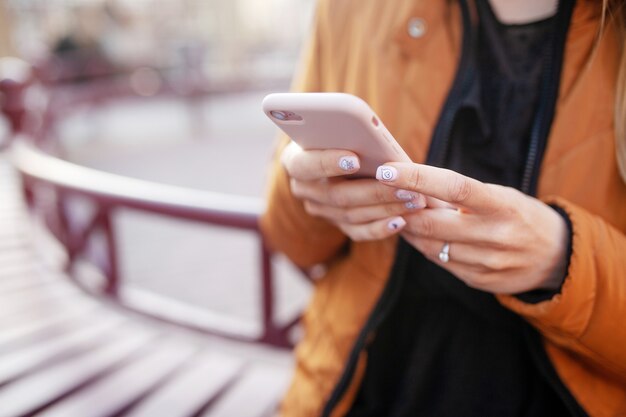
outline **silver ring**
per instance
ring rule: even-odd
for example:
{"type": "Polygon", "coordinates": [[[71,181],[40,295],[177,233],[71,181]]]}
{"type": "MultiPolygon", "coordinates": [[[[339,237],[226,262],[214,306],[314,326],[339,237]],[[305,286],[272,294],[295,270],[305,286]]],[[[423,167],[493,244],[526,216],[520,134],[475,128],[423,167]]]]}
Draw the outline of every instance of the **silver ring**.
{"type": "Polygon", "coordinates": [[[449,262],[450,258],[449,254],[450,248],[450,243],[446,242],[445,242],[438,256],[440,261],[444,263],[445,263],[449,262]]]}

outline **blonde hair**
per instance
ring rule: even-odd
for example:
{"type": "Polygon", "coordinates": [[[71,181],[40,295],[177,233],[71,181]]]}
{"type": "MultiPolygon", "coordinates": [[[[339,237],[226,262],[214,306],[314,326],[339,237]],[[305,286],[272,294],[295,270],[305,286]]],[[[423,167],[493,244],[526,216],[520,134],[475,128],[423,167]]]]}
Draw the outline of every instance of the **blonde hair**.
{"type": "Polygon", "coordinates": [[[601,30],[605,27],[605,23],[609,18],[614,21],[620,36],[621,43],[620,59],[616,91],[616,98],[614,110],[615,140],[616,153],[618,168],[623,181],[626,182],[626,55],[625,51],[626,37],[626,9],[624,0],[603,0],[603,9],[601,26],[601,30]]]}

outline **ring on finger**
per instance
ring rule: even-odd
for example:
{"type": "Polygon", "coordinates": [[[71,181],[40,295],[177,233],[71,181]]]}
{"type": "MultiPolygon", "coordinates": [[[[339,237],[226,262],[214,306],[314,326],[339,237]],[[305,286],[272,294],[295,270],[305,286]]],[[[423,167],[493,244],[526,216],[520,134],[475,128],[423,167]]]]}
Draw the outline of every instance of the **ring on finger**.
{"type": "Polygon", "coordinates": [[[444,242],[444,244],[441,250],[438,255],[439,259],[442,263],[448,263],[450,259],[449,253],[450,249],[450,243],[448,242],[444,242]]]}

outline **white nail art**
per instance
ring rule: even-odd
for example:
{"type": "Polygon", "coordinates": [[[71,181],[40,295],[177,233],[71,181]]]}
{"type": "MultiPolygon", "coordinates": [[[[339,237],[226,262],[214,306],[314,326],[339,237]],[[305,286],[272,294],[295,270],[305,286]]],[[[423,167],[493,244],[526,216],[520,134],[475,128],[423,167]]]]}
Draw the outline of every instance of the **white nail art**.
{"type": "Polygon", "coordinates": [[[398,189],[395,194],[398,199],[405,201],[410,201],[415,199],[416,195],[416,194],[404,189],[398,189]]]}
{"type": "Polygon", "coordinates": [[[405,202],[405,207],[410,210],[412,210],[424,208],[424,205],[417,202],[410,201],[406,203],[405,202]]]}
{"type": "Polygon", "coordinates": [[[353,171],[359,168],[359,163],[358,158],[357,158],[353,156],[344,156],[346,157],[341,157],[339,161],[339,166],[342,170],[347,171],[353,171]]]}
{"type": "Polygon", "coordinates": [[[406,221],[401,217],[397,217],[388,222],[387,227],[391,230],[396,230],[400,229],[406,225],[406,221]]]}
{"type": "Polygon", "coordinates": [[[398,173],[397,169],[391,166],[384,165],[377,168],[376,177],[378,180],[387,181],[392,181],[396,179],[398,175],[398,173]]]}

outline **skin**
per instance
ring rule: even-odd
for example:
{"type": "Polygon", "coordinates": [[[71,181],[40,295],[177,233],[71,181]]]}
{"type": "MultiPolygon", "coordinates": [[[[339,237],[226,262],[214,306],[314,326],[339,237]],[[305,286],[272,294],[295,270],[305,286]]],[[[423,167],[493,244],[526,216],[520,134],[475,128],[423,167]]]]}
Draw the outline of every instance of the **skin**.
{"type": "Polygon", "coordinates": [[[358,172],[358,162],[352,171],[344,171],[340,165],[341,158],[357,156],[344,150],[303,150],[296,146],[289,145],[282,154],[282,163],[291,178],[291,192],[304,202],[305,209],[310,215],[321,217],[334,224],[354,241],[376,240],[399,234],[426,257],[447,270],[471,287],[493,293],[513,294],[538,289],[558,289],[565,274],[568,231],[564,219],[551,207],[512,188],[478,181],[449,170],[413,163],[387,163],[384,168],[396,169],[393,180],[361,179],[346,179],[345,175],[358,172]],[[434,207],[418,204],[417,208],[407,209],[405,200],[398,198],[398,190],[414,193],[413,201],[421,202],[434,201],[445,202],[434,207]],[[444,264],[437,257],[445,241],[450,243],[450,261],[444,264]]]}
{"type": "Polygon", "coordinates": [[[488,0],[499,20],[505,24],[522,24],[547,18],[555,13],[557,8],[558,0],[488,0]]]}

